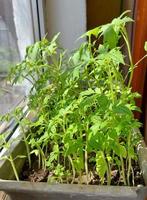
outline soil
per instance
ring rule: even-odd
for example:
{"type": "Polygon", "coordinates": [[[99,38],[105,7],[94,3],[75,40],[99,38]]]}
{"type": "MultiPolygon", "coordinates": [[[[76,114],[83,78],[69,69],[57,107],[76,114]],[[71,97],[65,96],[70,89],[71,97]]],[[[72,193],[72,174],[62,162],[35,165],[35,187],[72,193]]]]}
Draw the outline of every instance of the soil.
{"type": "MultiPolygon", "coordinates": [[[[46,182],[50,179],[49,178],[54,182],[61,182],[54,179],[53,173],[48,171],[49,170],[38,169],[37,164],[38,163],[34,162],[31,170],[30,168],[29,170],[28,163],[26,162],[22,170],[22,172],[20,178],[21,180],[33,182],[46,182]]],[[[138,163],[133,163],[133,168],[134,174],[130,176],[130,183],[132,183],[131,186],[145,185],[143,178],[142,173],[140,170],[138,163]],[[133,176],[133,180],[132,178],[133,176]]],[[[117,185],[122,186],[124,185],[122,177],[119,173],[119,172],[114,166],[114,168],[111,172],[111,185],[117,185]]],[[[100,185],[100,179],[96,172],[94,171],[90,171],[88,179],[88,184],[93,185],[100,185]]],[[[87,176],[84,174],[83,173],[80,179],[78,176],[75,179],[74,184],[87,184],[87,176]]],[[[68,179],[62,180],[62,183],[71,183],[72,178],[70,176],[68,179]]],[[[104,181],[104,185],[107,185],[107,183],[105,179],[104,181]]]]}
{"type": "Polygon", "coordinates": [[[49,172],[48,170],[38,169],[37,162],[36,163],[35,158],[33,158],[33,162],[34,161],[32,165],[32,167],[33,168],[29,169],[29,165],[27,161],[25,163],[23,167],[21,175],[20,174],[20,179],[25,181],[36,182],[47,182],[48,176],[49,176],[49,172]]]}

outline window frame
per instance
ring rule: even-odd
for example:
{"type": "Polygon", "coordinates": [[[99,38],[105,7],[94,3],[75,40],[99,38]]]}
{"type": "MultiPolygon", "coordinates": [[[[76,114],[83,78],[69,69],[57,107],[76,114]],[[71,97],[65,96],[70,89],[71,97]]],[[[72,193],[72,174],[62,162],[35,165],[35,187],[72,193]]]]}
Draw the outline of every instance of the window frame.
{"type": "MultiPolygon", "coordinates": [[[[33,27],[32,26],[34,42],[38,41],[39,40],[44,37],[45,33],[44,19],[44,15],[43,0],[29,0],[31,11],[31,16],[33,27]]],[[[11,121],[7,123],[6,122],[0,123],[0,134],[5,134],[3,133],[7,130],[9,130],[9,134],[6,139],[8,140],[12,138],[10,137],[13,137],[15,131],[18,126],[18,125],[12,118],[11,121]]],[[[24,111],[24,116],[29,113],[28,108],[26,112],[26,110],[25,95],[22,101],[18,102],[15,107],[13,105],[13,110],[16,107],[23,107],[24,111]]],[[[0,152],[1,152],[3,148],[0,148],[0,152]]],[[[22,133],[18,133],[19,136],[22,133]]]]}

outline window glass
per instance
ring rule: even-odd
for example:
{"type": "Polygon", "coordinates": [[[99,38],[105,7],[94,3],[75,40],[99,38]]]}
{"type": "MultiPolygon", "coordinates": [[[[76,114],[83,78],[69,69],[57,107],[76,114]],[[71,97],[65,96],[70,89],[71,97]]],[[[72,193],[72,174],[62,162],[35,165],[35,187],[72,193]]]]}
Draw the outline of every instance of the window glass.
{"type": "Polygon", "coordinates": [[[29,0],[0,0],[0,114],[7,112],[20,102],[19,101],[23,98],[27,83],[13,87],[7,82],[5,78],[10,68],[24,58],[25,52],[26,47],[34,42],[33,23],[32,16],[31,5],[29,0]]]}

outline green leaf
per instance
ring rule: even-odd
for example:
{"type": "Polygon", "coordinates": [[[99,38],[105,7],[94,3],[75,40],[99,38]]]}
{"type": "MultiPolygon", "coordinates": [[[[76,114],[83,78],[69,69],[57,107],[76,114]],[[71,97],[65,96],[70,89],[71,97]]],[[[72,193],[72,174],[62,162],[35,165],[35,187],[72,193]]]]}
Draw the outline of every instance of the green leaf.
{"type": "Polygon", "coordinates": [[[110,155],[107,155],[106,157],[109,163],[111,163],[113,159],[112,158],[110,155]]]}
{"type": "Polygon", "coordinates": [[[132,115],[132,113],[129,108],[122,104],[118,105],[113,107],[114,112],[119,113],[117,114],[127,115],[125,114],[129,115],[132,115]]]}
{"type": "Polygon", "coordinates": [[[87,147],[87,151],[89,152],[93,151],[97,151],[100,147],[100,135],[96,134],[92,131],[89,131],[87,139],[87,145],[88,143],[87,147]]]}
{"type": "Polygon", "coordinates": [[[109,53],[109,57],[113,60],[114,63],[121,64],[125,64],[124,59],[124,57],[122,53],[119,48],[114,48],[116,49],[112,49],[109,53]]]}
{"type": "Polygon", "coordinates": [[[104,154],[102,151],[98,151],[96,155],[96,170],[101,179],[102,183],[104,182],[104,177],[107,170],[107,165],[104,154]]]}
{"type": "Polygon", "coordinates": [[[91,126],[91,128],[90,128],[94,134],[95,135],[99,130],[101,126],[101,124],[98,120],[98,122],[91,126]]]}
{"type": "Polygon", "coordinates": [[[131,18],[127,16],[126,16],[123,18],[122,19],[125,24],[129,22],[133,22],[135,21],[131,18]]]}
{"type": "Polygon", "coordinates": [[[82,91],[80,94],[80,96],[89,96],[95,94],[95,91],[90,88],[87,89],[89,90],[82,91]]]}
{"type": "Polygon", "coordinates": [[[83,65],[84,64],[89,62],[90,58],[90,51],[89,51],[87,43],[83,43],[77,51],[76,50],[72,56],[71,58],[70,56],[70,60],[72,60],[74,65],[77,67],[79,66],[82,67],[83,65]]]}
{"type": "Polygon", "coordinates": [[[115,48],[118,42],[118,36],[114,29],[112,25],[110,24],[111,25],[106,25],[106,27],[103,27],[103,33],[104,39],[104,43],[108,44],[110,49],[111,49],[115,48]]]}
{"type": "Polygon", "coordinates": [[[35,154],[37,157],[39,154],[39,150],[37,149],[35,149],[31,151],[30,154],[35,154]]]}
{"type": "Polygon", "coordinates": [[[127,156],[127,152],[125,147],[121,145],[119,145],[119,152],[120,156],[123,156],[121,157],[126,158],[127,156]]]}
{"type": "Polygon", "coordinates": [[[81,36],[80,38],[87,37],[85,36],[91,37],[93,34],[95,37],[99,37],[98,36],[101,32],[101,27],[97,27],[93,29],[88,31],[81,36]]]}
{"type": "Polygon", "coordinates": [[[131,157],[133,160],[135,158],[135,154],[134,149],[133,147],[129,147],[128,150],[128,157],[131,157]]]}
{"type": "Polygon", "coordinates": [[[109,104],[109,100],[108,100],[107,96],[103,95],[101,95],[97,97],[98,104],[101,110],[106,110],[109,104]]]}
{"type": "Polygon", "coordinates": [[[121,162],[118,157],[114,157],[114,158],[116,165],[120,167],[121,166],[121,162]]]}
{"type": "Polygon", "coordinates": [[[40,49],[40,43],[42,42],[36,42],[35,44],[29,47],[28,52],[28,58],[31,60],[36,61],[34,60],[38,59],[38,57],[40,49]]]}
{"type": "Polygon", "coordinates": [[[75,67],[72,73],[72,76],[73,80],[79,79],[80,75],[80,72],[81,66],[77,66],[79,67],[75,67]]]}
{"type": "Polygon", "coordinates": [[[59,145],[57,144],[56,143],[53,147],[53,151],[58,153],[59,151],[59,145]]]}
{"type": "Polygon", "coordinates": [[[51,41],[51,43],[54,43],[58,38],[60,34],[60,32],[58,32],[53,38],[51,41]]]}
{"type": "Polygon", "coordinates": [[[51,55],[52,55],[56,53],[56,50],[57,46],[56,41],[58,38],[60,33],[57,33],[53,38],[50,43],[47,47],[46,49],[50,56],[51,55]]]}
{"type": "Polygon", "coordinates": [[[115,154],[120,157],[121,155],[121,157],[126,158],[127,156],[127,152],[125,146],[121,145],[120,144],[116,142],[115,144],[114,142],[114,145],[112,147],[115,154]]]}
{"type": "Polygon", "coordinates": [[[133,22],[133,20],[129,17],[126,16],[122,18],[121,17],[115,18],[112,20],[112,24],[114,29],[117,34],[119,34],[120,31],[125,27],[126,23],[133,22]]]}
{"type": "Polygon", "coordinates": [[[76,158],[73,162],[75,167],[78,172],[79,172],[84,169],[84,167],[83,156],[79,156],[81,157],[76,157],[76,158]]]}
{"type": "MultiPolygon", "coordinates": [[[[22,120],[23,115],[18,112],[14,112],[2,119],[2,121],[9,121],[13,117],[24,130],[29,130],[29,135],[26,135],[26,141],[31,149],[31,154],[35,154],[40,160],[41,167],[47,166],[50,171],[55,177],[56,181],[66,180],[66,175],[65,171],[69,171],[72,175],[75,167],[76,178],[79,173],[85,174],[84,159],[85,149],[88,154],[88,165],[89,170],[97,168],[96,170],[103,183],[108,169],[108,162],[113,166],[117,164],[121,170],[121,163],[119,159],[130,157],[134,159],[136,158],[133,148],[138,144],[138,137],[131,132],[138,127],[139,123],[134,118],[132,110],[136,110],[135,101],[134,99],[136,95],[131,93],[131,88],[125,86],[121,69],[126,66],[124,60],[120,45],[118,42],[123,33],[126,37],[126,32],[125,24],[132,20],[124,14],[110,23],[102,26],[97,27],[85,33],[82,37],[88,37],[88,42],[87,40],[69,57],[57,43],[58,33],[50,42],[45,38],[26,49],[27,53],[25,59],[12,70],[11,79],[16,82],[26,79],[31,83],[32,87],[28,95],[27,102],[29,110],[35,111],[37,116],[33,122],[22,120]],[[127,137],[131,134],[130,147],[128,147],[127,137]],[[71,165],[67,159],[69,155],[72,160],[71,165]],[[98,39],[102,36],[103,41],[98,39]],[[89,164],[93,159],[93,163],[89,164]]],[[[5,142],[3,137],[0,137],[4,144],[3,146],[10,150],[11,142],[18,139],[15,138],[8,142],[5,142]]],[[[145,42],[145,50],[147,46],[145,42]]]]}
{"type": "Polygon", "coordinates": [[[58,156],[57,152],[54,152],[54,151],[50,153],[48,161],[48,164],[51,164],[52,162],[57,160],[58,156]]]}
{"type": "Polygon", "coordinates": [[[101,43],[98,48],[98,53],[101,54],[106,54],[108,51],[108,47],[105,46],[107,45],[102,45],[101,43]]]}

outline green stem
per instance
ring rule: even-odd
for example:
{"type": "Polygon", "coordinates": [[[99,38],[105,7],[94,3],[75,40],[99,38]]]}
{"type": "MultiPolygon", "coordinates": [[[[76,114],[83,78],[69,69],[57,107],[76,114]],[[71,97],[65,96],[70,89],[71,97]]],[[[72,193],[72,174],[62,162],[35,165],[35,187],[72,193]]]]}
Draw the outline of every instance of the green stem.
{"type": "Polygon", "coordinates": [[[79,175],[79,179],[81,185],[82,183],[82,174],[80,170],[79,175]]]}
{"type": "Polygon", "coordinates": [[[124,28],[121,33],[122,33],[122,35],[125,41],[127,47],[129,59],[130,61],[130,70],[129,68],[130,72],[130,76],[128,84],[128,87],[130,87],[132,80],[133,76],[134,66],[132,58],[130,46],[127,32],[125,28],[124,28]]]}
{"type": "Polygon", "coordinates": [[[90,53],[90,57],[93,58],[92,47],[91,49],[92,45],[91,36],[89,36],[88,45],[88,46],[90,53]]]}
{"type": "Polygon", "coordinates": [[[29,164],[29,168],[31,168],[31,162],[30,149],[28,144],[27,141],[25,134],[25,132],[23,135],[26,148],[28,160],[29,164]]]}
{"type": "Polygon", "coordinates": [[[130,177],[131,165],[131,158],[129,156],[128,162],[128,166],[127,179],[128,185],[130,185],[130,179],[129,181],[130,177]]]}
{"type": "Polygon", "coordinates": [[[107,165],[107,185],[110,185],[111,183],[111,168],[109,162],[104,153],[103,154],[104,158],[107,165]]]}
{"type": "Polygon", "coordinates": [[[72,158],[70,157],[72,156],[68,156],[68,158],[70,162],[72,167],[73,175],[72,182],[70,183],[74,183],[75,179],[75,175],[76,175],[75,169],[72,158]]]}
{"type": "Polygon", "coordinates": [[[44,154],[44,153],[40,147],[41,156],[42,160],[42,167],[45,171],[46,169],[46,158],[44,154]]]}
{"type": "Polygon", "coordinates": [[[41,156],[39,151],[38,156],[38,169],[40,169],[41,165],[41,156]]]}
{"type": "MultiPolygon", "coordinates": [[[[128,168],[127,175],[127,180],[129,186],[130,184],[130,179],[129,181],[130,176],[131,166],[131,158],[128,154],[128,166],[127,170],[128,168]]],[[[128,139],[128,150],[130,147],[130,143],[131,135],[129,132],[128,139]]]]}
{"type": "Polygon", "coordinates": [[[135,67],[147,57],[147,54],[144,56],[134,65],[135,67]]]}
{"type": "Polygon", "coordinates": [[[109,63],[108,66],[109,64],[108,77],[110,85],[111,96],[113,101],[114,101],[113,87],[113,80],[111,74],[111,69],[109,63]]]}
{"type": "Polygon", "coordinates": [[[88,183],[88,155],[87,150],[87,146],[86,144],[85,153],[85,169],[87,180],[87,185],[88,183]]]}
{"type": "Polygon", "coordinates": [[[25,130],[19,118],[16,117],[16,120],[17,122],[20,126],[22,131],[25,144],[27,153],[28,160],[29,164],[29,168],[31,168],[31,161],[30,150],[29,146],[27,142],[26,133],[25,135],[25,130]]]}
{"type": "Polygon", "coordinates": [[[122,169],[122,173],[124,185],[127,185],[126,180],[125,173],[124,162],[122,157],[120,156],[121,163],[122,169]]]}
{"type": "Polygon", "coordinates": [[[87,129],[85,129],[86,131],[85,135],[86,133],[86,138],[85,151],[85,169],[87,180],[87,185],[88,183],[88,156],[87,147],[87,143],[88,139],[87,138],[88,124],[87,124],[85,128],[87,129]]]}
{"type": "Polygon", "coordinates": [[[110,185],[111,183],[111,176],[109,172],[109,170],[107,170],[107,185],[110,185]]]}
{"type": "Polygon", "coordinates": [[[22,77],[28,81],[33,85],[35,84],[31,81],[33,80],[31,80],[27,77],[22,75],[22,77]]]}
{"type": "MultiPolygon", "coordinates": [[[[121,173],[121,169],[119,165],[118,164],[118,169],[120,175],[121,173]]],[[[120,178],[119,180],[118,184],[120,182],[120,178]]]]}
{"type": "Polygon", "coordinates": [[[11,155],[10,156],[9,160],[13,170],[15,176],[17,181],[19,181],[19,177],[16,169],[15,164],[11,155]]]}
{"type": "Polygon", "coordinates": [[[37,145],[38,150],[39,148],[40,161],[40,168],[41,166],[41,161],[42,163],[42,169],[46,170],[46,161],[45,163],[46,159],[46,158],[43,151],[39,145],[37,145]]]}
{"type": "Polygon", "coordinates": [[[132,179],[133,187],[135,185],[134,178],[134,171],[132,165],[131,167],[132,175],[132,179]]]}

